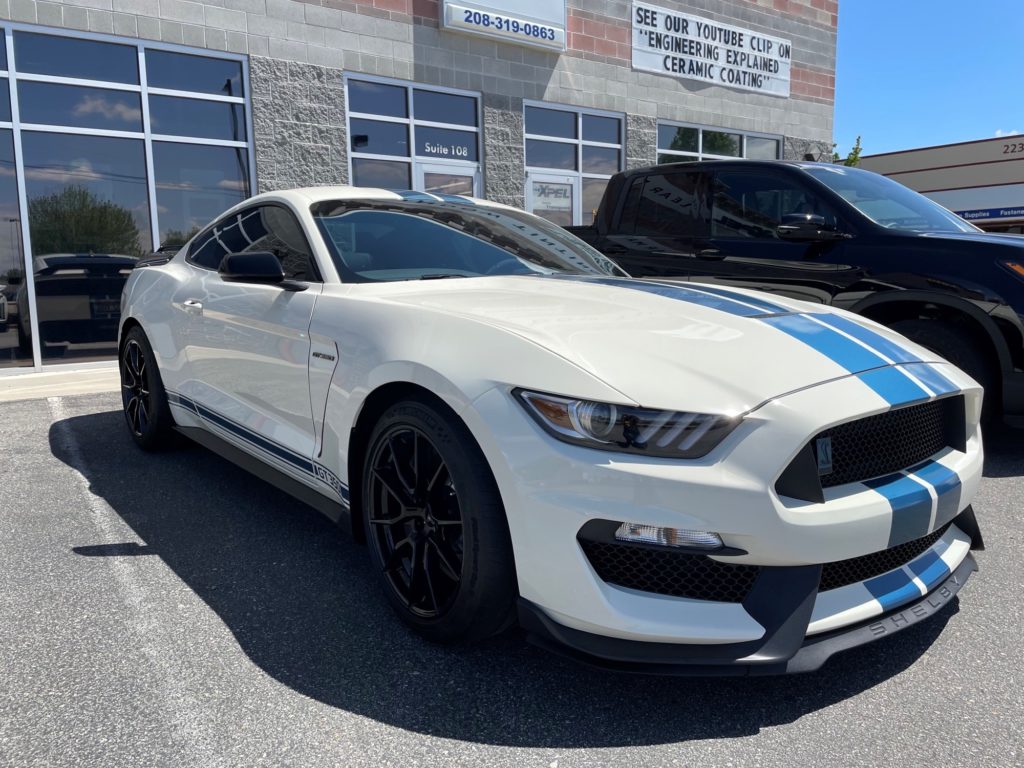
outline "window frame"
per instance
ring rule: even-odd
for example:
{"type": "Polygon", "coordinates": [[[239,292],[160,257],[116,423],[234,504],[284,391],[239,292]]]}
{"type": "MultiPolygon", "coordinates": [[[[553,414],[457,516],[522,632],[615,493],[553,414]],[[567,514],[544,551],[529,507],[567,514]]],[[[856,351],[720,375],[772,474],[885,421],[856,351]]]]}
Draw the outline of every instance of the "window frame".
{"type": "MultiPolygon", "coordinates": [[[[272,207],[282,209],[291,216],[302,235],[310,261],[314,279],[299,279],[295,282],[318,284],[324,283],[323,271],[317,259],[316,253],[311,244],[307,231],[303,226],[301,218],[292,207],[279,201],[268,200],[254,202],[226,213],[195,235],[187,245],[185,260],[191,266],[208,272],[219,273],[219,268],[208,267],[198,262],[193,258],[199,242],[210,232],[217,229],[222,223],[254,212],[261,208],[272,207]]],[[[248,236],[243,227],[241,231],[248,241],[248,236]]]]}
{"type": "Polygon", "coordinates": [[[679,162],[709,160],[738,160],[747,159],[747,138],[759,138],[777,140],[778,152],[775,160],[782,159],[783,151],[784,135],[778,134],[766,133],[694,123],[659,119],[656,125],[656,154],[657,164],[666,164],[659,159],[664,155],[680,158],[679,162]],[[698,130],[698,140],[697,151],[663,149],[658,146],[657,133],[662,126],[667,126],[675,128],[689,128],[698,130]],[[741,138],[741,147],[739,156],[722,155],[704,152],[704,131],[715,133],[723,133],[737,135],[741,138]]]}
{"type": "Polygon", "coordinates": [[[419,163],[438,163],[467,170],[472,166],[475,187],[482,185],[483,147],[483,96],[480,92],[419,83],[412,81],[346,71],[343,75],[343,84],[347,105],[350,81],[356,81],[398,87],[405,90],[406,117],[399,117],[347,110],[345,118],[347,171],[350,184],[355,184],[353,160],[358,159],[376,160],[403,163],[407,166],[411,189],[415,187],[417,177],[416,170],[419,163]],[[358,151],[352,148],[351,122],[353,118],[406,125],[409,148],[408,155],[388,155],[358,151]],[[428,91],[466,97],[474,99],[476,108],[476,126],[470,126],[417,119],[415,115],[414,94],[415,90],[428,91]],[[468,132],[475,134],[477,160],[417,155],[416,126],[468,132]]]}
{"type": "Polygon", "coordinates": [[[534,100],[523,100],[522,124],[523,128],[523,153],[525,174],[524,187],[524,196],[528,195],[532,176],[574,176],[574,192],[579,199],[578,206],[574,200],[573,211],[574,226],[581,224],[584,217],[582,206],[583,179],[591,179],[610,180],[614,175],[625,169],[626,129],[626,113],[534,100]],[[564,138],[526,132],[526,112],[528,108],[535,108],[575,114],[576,138],[564,138]],[[564,144],[575,145],[575,170],[529,165],[526,159],[527,142],[532,140],[564,144]],[[583,139],[583,115],[615,119],[619,124],[620,143],[616,144],[583,139]],[[613,149],[618,151],[619,161],[617,170],[610,174],[583,171],[583,146],[613,149]],[[579,217],[575,216],[578,209],[579,217]]]}
{"type": "Polygon", "coordinates": [[[792,188],[817,201],[819,205],[823,206],[834,219],[837,227],[847,226],[843,215],[831,201],[797,175],[758,167],[735,166],[709,169],[706,181],[709,207],[709,238],[717,240],[734,240],[742,242],[765,242],[782,243],[787,242],[777,237],[740,237],[734,234],[714,234],[718,177],[723,174],[735,174],[748,177],[767,176],[788,183],[792,188]]]}

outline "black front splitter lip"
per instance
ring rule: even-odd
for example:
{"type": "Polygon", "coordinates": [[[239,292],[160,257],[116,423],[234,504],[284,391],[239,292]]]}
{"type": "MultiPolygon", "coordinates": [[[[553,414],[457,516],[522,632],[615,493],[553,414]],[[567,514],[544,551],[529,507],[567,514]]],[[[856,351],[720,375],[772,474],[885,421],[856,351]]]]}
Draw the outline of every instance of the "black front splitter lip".
{"type": "Polygon", "coordinates": [[[675,676],[762,676],[813,672],[821,668],[833,655],[900,632],[934,615],[952,601],[978,565],[969,552],[964,560],[946,580],[919,600],[864,622],[827,633],[807,637],[791,656],[780,660],[776,654],[748,654],[749,644],[737,644],[743,652],[727,659],[729,645],[704,646],[644,642],[604,636],[573,629],[554,622],[535,605],[521,598],[519,605],[519,620],[531,643],[589,666],[617,672],[675,676]]]}

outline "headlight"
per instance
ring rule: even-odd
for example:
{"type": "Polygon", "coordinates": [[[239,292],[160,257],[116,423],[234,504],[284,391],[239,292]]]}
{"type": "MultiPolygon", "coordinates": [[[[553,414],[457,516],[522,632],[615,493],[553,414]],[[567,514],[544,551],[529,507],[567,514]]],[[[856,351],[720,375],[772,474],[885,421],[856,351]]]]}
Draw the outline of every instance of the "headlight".
{"type": "Polygon", "coordinates": [[[598,449],[659,457],[692,459],[702,457],[724,439],[739,423],[739,417],[649,409],[567,398],[523,390],[514,390],[515,394],[530,414],[548,433],[565,442],[598,449]]]}

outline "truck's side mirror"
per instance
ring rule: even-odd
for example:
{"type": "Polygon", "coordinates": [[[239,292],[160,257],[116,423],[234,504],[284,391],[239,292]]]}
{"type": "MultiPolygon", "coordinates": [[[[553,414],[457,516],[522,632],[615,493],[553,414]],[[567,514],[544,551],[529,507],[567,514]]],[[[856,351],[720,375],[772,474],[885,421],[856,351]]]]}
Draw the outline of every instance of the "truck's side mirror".
{"type": "Polygon", "coordinates": [[[782,221],[776,231],[779,238],[784,240],[808,242],[825,241],[844,239],[849,236],[839,231],[822,216],[818,214],[806,213],[783,214],[782,221]]]}

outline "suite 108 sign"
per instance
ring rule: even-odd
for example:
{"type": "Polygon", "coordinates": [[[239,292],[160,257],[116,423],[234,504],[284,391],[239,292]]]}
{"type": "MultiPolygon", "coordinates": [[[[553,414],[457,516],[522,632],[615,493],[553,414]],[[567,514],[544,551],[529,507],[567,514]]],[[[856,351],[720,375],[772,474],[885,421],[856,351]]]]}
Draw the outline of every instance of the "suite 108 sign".
{"type": "Polygon", "coordinates": [[[632,21],[632,68],[708,83],[786,97],[790,94],[791,43],[787,40],[716,22],[704,18],[634,1],[632,21]]]}

